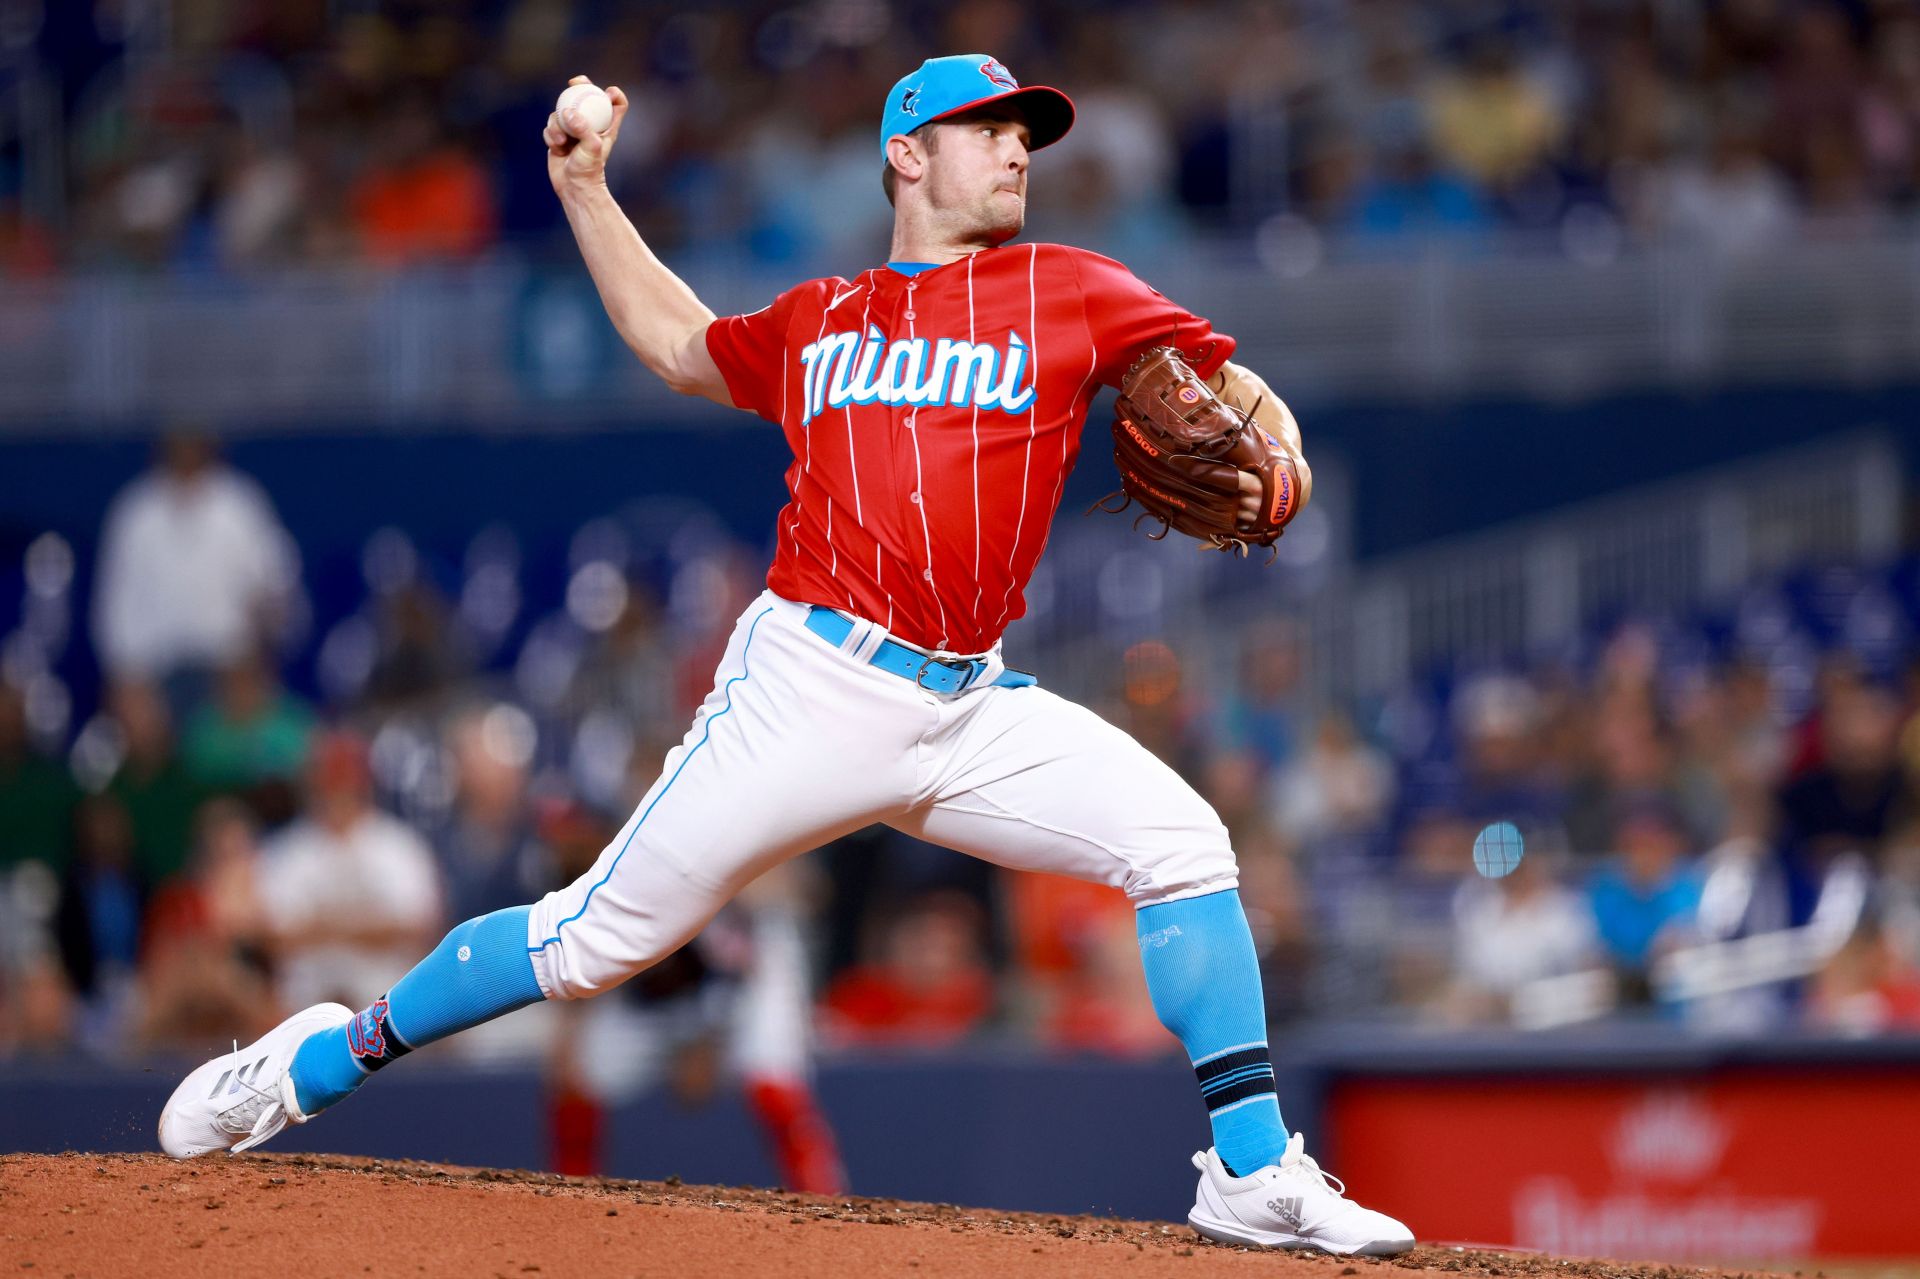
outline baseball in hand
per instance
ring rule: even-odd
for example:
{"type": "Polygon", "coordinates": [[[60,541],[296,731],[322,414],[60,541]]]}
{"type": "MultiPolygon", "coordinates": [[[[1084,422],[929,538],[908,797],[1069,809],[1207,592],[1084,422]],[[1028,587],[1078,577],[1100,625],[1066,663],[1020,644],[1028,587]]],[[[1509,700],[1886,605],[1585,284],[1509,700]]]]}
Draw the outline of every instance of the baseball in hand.
{"type": "Polygon", "coordinates": [[[578,111],[583,128],[602,134],[611,125],[613,117],[613,104],[604,90],[590,82],[571,85],[560,94],[556,104],[556,109],[561,127],[578,137],[585,137],[584,133],[578,133],[568,120],[567,111],[578,111]]]}

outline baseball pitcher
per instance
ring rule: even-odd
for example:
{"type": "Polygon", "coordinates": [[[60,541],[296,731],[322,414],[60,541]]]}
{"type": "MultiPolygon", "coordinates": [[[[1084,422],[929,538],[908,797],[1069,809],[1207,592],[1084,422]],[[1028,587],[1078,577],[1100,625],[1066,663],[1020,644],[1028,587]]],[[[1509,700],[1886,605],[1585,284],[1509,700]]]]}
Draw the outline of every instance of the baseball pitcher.
{"type": "Polygon", "coordinates": [[[675,390],[759,415],[781,428],[794,454],[766,591],[741,615],[710,692],[657,782],[585,876],[534,904],[466,921],[364,1011],[320,1004],[186,1077],[160,1117],[160,1143],[174,1157],[249,1148],[337,1103],[409,1050],[541,999],[578,999],[608,991],[682,945],[736,892],[771,866],[876,821],[1011,868],[1070,875],[1119,887],[1136,904],[1141,958],[1156,1012],[1188,1052],[1210,1117],[1214,1146],[1192,1158],[1200,1174],[1191,1224],[1218,1241],[1373,1255],[1402,1253],[1414,1240],[1402,1223],[1351,1202],[1286,1129],[1276,1100],[1258,972],[1226,828],[1186,782],[1123,732],[1003,664],[1000,641],[1044,548],[1091,400],[1103,383],[1121,388],[1113,445],[1125,495],[1169,529],[1230,550],[1271,544],[1312,491],[1296,422],[1258,376],[1229,362],[1235,343],[1110,260],[1072,247],[1020,243],[1031,157],[1069,131],[1073,104],[1056,89],[1021,85],[994,57],[932,58],[892,87],[879,128],[884,190],[896,213],[888,261],[852,277],[804,281],[753,314],[717,318],[648,248],[608,191],[603,170],[628,104],[612,87],[613,122],[598,134],[572,109],[545,128],[549,174],[613,323],[640,359],[675,390]]]}

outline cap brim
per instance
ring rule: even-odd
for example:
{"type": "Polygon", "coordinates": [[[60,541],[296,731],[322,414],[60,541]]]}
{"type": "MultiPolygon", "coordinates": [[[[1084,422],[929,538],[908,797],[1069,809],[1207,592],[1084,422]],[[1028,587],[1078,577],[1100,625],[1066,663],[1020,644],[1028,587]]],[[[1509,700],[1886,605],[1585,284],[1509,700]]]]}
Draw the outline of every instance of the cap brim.
{"type": "Polygon", "coordinates": [[[1012,107],[1027,121],[1030,134],[1028,151],[1036,151],[1060,140],[1071,128],[1075,118],[1074,104],[1063,92],[1048,86],[1028,86],[1001,94],[988,96],[956,107],[931,118],[929,123],[942,121],[990,106],[1003,105],[1012,107]]]}

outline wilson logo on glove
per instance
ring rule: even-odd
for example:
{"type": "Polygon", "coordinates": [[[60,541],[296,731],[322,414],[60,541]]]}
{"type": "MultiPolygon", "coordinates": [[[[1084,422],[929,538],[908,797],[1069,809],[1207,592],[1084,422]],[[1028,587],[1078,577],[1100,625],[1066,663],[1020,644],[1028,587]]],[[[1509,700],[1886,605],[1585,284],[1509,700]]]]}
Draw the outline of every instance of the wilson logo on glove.
{"type": "Polygon", "coordinates": [[[1269,523],[1283,527],[1291,517],[1295,491],[1292,474],[1283,470],[1275,470],[1271,505],[1268,516],[1269,523]]]}

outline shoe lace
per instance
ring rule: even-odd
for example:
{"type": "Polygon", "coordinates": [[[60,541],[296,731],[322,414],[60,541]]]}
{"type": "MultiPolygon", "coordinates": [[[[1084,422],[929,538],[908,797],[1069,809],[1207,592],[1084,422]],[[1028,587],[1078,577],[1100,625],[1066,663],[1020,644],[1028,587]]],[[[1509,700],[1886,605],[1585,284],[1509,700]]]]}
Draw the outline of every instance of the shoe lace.
{"type": "Polygon", "coordinates": [[[1325,1188],[1337,1196],[1344,1197],[1346,1190],[1344,1183],[1338,1177],[1323,1170],[1312,1157],[1302,1152],[1294,1168],[1301,1174],[1310,1174],[1325,1188]]]}
{"type": "MultiPolygon", "coordinates": [[[[253,1082],[244,1078],[237,1078],[237,1082],[251,1094],[219,1113],[220,1124],[229,1132],[254,1134],[271,1124],[276,1110],[284,1107],[278,1094],[276,1081],[275,1091],[271,1092],[260,1088],[253,1082]]],[[[233,1052],[237,1057],[239,1050],[236,1038],[233,1042],[233,1052]]]]}

